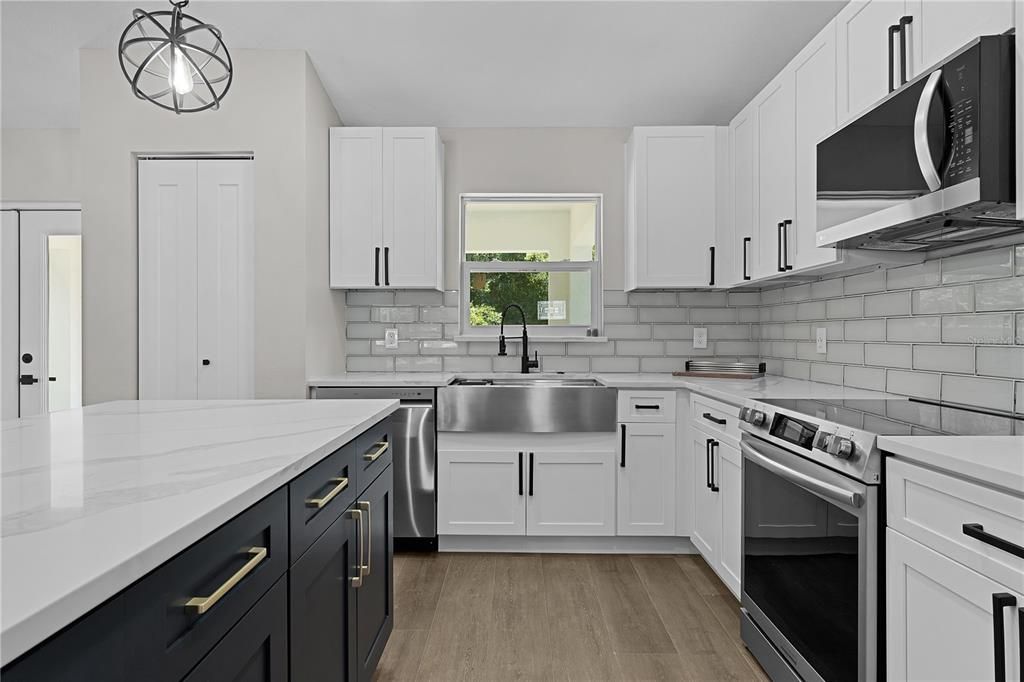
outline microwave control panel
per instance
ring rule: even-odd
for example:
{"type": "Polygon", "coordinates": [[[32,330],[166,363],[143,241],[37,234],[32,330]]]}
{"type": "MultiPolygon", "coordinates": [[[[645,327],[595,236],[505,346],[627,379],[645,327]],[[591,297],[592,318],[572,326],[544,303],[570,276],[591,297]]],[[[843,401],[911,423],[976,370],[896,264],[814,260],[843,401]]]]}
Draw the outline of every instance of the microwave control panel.
{"type": "Polygon", "coordinates": [[[978,176],[978,147],[977,143],[978,105],[977,97],[979,70],[978,50],[969,50],[943,67],[942,103],[933,102],[933,107],[941,105],[946,121],[946,136],[948,142],[944,185],[952,185],[978,176]]]}

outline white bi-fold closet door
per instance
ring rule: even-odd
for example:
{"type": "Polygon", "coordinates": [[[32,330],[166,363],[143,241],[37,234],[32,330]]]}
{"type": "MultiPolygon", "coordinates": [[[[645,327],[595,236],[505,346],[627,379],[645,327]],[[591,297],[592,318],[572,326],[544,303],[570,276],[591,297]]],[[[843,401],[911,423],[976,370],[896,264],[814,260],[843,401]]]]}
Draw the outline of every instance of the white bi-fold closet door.
{"type": "Polygon", "coordinates": [[[253,161],[242,159],[150,159],[138,161],[139,349],[139,399],[210,399],[249,398],[254,397],[254,262],[253,161]]]}

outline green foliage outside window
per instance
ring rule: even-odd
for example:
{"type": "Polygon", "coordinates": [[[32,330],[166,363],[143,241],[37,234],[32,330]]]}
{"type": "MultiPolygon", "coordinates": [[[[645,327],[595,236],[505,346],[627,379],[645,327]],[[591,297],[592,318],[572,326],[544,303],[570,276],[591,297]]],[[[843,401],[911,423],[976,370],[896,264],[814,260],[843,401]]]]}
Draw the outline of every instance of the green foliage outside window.
{"type": "MultiPolygon", "coordinates": [[[[471,326],[500,325],[501,312],[508,304],[515,303],[521,306],[526,314],[526,322],[530,325],[546,325],[549,321],[537,319],[537,302],[549,300],[549,274],[544,272],[476,272],[470,272],[470,302],[469,321],[471,326]]],[[[540,252],[518,253],[466,253],[467,262],[547,262],[549,254],[540,252]]],[[[508,322],[519,323],[519,317],[517,311],[510,311],[508,322]]]]}

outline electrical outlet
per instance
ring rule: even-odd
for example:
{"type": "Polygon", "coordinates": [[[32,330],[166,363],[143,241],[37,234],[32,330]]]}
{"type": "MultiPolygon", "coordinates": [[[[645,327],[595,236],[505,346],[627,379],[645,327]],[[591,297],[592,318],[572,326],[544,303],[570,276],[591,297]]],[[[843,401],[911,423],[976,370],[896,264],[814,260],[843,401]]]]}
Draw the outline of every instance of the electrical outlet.
{"type": "Polygon", "coordinates": [[[708,340],[707,328],[702,328],[698,327],[693,329],[693,345],[695,349],[706,349],[708,340]]]}
{"type": "Polygon", "coordinates": [[[393,350],[398,348],[398,329],[385,329],[384,348],[393,350]]]}
{"type": "Polygon", "coordinates": [[[816,352],[819,354],[825,354],[827,351],[827,328],[816,328],[816,352]]]}

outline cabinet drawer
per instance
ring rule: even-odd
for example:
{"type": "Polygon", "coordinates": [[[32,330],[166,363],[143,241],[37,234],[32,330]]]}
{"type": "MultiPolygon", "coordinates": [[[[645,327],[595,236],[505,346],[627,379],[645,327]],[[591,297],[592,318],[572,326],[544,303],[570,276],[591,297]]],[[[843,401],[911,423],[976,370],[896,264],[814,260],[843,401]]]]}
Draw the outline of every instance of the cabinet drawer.
{"type": "Polygon", "coordinates": [[[619,422],[674,422],[676,418],[676,393],[672,391],[649,391],[619,390],[617,408],[619,422]]]}
{"type": "Polygon", "coordinates": [[[286,571],[288,564],[287,491],[282,488],[242,513],[155,570],[126,591],[126,619],[124,625],[133,642],[124,655],[129,661],[130,678],[179,681],[190,671],[286,571]]]}
{"type": "Polygon", "coordinates": [[[692,394],[691,401],[691,412],[693,424],[712,436],[738,441],[740,437],[739,422],[739,407],[731,405],[697,394],[692,394]]]}
{"type": "Polygon", "coordinates": [[[290,527],[290,549],[291,563],[295,562],[320,535],[325,532],[355,499],[357,494],[356,458],[357,444],[353,442],[342,447],[288,484],[290,527]]]}
{"type": "Polygon", "coordinates": [[[360,493],[375,480],[378,475],[392,462],[392,422],[390,418],[386,418],[363,433],[356,441],[355,466],[358,471],[357,476],[357,488],[360,493]]]}
{"type": "Polygon", "coordinates": [[[964,524],[979,524],[986,534],[1013,544],[1024,550],[1024,499],[980,485],[917,466],[896,458],[887,458],[886,463],[887,503],[887,525],[905,535],[922,543],[996,581],[1018,591],[1024,590],[1024,558],[964,532],[964,524]]]}

